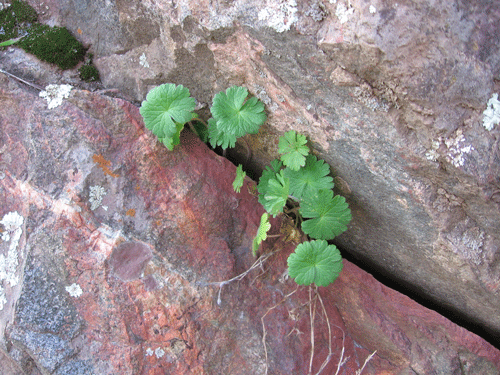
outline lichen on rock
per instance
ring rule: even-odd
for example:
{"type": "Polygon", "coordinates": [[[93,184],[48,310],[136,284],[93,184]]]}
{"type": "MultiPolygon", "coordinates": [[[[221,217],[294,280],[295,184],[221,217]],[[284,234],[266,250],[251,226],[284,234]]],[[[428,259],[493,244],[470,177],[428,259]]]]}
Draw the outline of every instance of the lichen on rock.
{"type": "Polygon", "coordinates": [[[498,94],[494,93],[488,101],[486,110],[483,113],[483,125],[487,131],[491,131],[494,127],[500,123],[500,102],[498,99],[498,94]]]}
{"type": "Polygon", "coordinates": [[[89,202],[92,206],[90,207],[92,211],[96,210],[101,205],[103,198],[107,193],[104,187],[97,185],[90,187],[89,198],[89,202]]]}
{"type": "Polygon", "coordinates": [[[61,85],[51,84],[46,86],[44,90],[39,93],[39,97],[46,99],[48,104],[48,108],[51,109],[55,108],[62,104],[63,99],[65,99],[69,97],[72,87],[71,85],[63,84],[61,85]]]}
{"type": "Polygon", "coordinates": [[[7,213],[0,221],[0,223],[4,228],[1,238],[3,242],[9,242],[9,245],[6,254],[0,254],[0,310],[2,310],[7,301],[3,285],[3,282],[7,283],[11,286],[16,286],[19,281],[17,270],[19,262],[18,251],[17,250],[22,233],[22,226],[24,222],[24,218],[16,211],[7,213]]]}

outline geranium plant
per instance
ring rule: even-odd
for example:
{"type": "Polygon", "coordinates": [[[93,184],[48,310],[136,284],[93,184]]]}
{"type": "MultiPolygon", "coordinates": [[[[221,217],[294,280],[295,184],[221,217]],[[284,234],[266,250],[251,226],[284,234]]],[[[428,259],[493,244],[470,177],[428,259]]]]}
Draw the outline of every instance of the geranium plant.
{"type": "MultiPolygon", "coordinates": [[[[311,240],[300,243],[287,259],[288,274],[299,285],[309,286],[309,309],[311,328],[311,353],[308,373],[312,373],[314,354],[314,318],[318,299],[327,324],[329,339],[329,353],[318,373],[326,366],[333,354],[331,340],[332,334],[328,316],[318,288],[330,285],[339,275],[343,266],[340,251],[333,245],[326,242],[347,230],[347,226],[351,220],[351,212],[344,197],[334,195],[333,189],[334,185],[328,164],[309,153],[306,136],[289,130],[279,139],[278,150],[281,156],[265,168],[257,186],[258,199],[266,211],[261,217],[260,224],[252,244],[252,253],[257,258],[261,243],[267,239],[270,228],[269,215],[276,216],[284,213],[295,214],[297,224],[311,240]]],[[[192,126],[194,131],[214,148],[218,146],[224,149],[234,147],[237,139],[247,134],[255,134],[266,120],[263,104],[255,97],[248,98],[248,92],[245,88],[233,86],[215,95],[211,112],[213,118],[209,119],[206,127],[192,126]]],[[[147,128],[151,130],[170,151],[180,142],[180,134],[185,124],[194,120],[203,123],[194,111],[195,101],[190,97],[189,90],[181,85],[165,84],[150,91],[140,109],[147,128]]],[[[254,269],[261,267],[263,262],[274,253],[270,252],[260,256],[249,269],[229,280],[213,283],[219,286],[217,304],[221,304],[221,292],[224,285],[236,280],[240,280],[254,269]]],[[[243,185],[245,175],[242,165],[238,165],[232,188],[238,193],[243,185]]],[[[264,322],[264,316],[278,305],[274,305],[262,318],[264,350],[267,358],[267,349],[265,341],[266,332],[264,322]]],[[[343,350],[337,368],[337,375],[343,362],[343,350]]],[[[291,292],[285,299],[295,292],[291,292]]]]}
{"type": "MultiPolygon", "coordinates": [[[[345,231],[351,219],[351,212],[344,198],[340,196],[334,196],[333,189],[334,185],[328,164],[309,153],[306,136],[289,130],[279,140],[278,151],[281,155],[280,160],[274,160],[264,171],[258,183],[259,201],[267,212],[261,219],[260,225],[252,247],[253,254],[257,255],[260,244],[266,239],[270,225],[267,214],[274,216],[282,214],[287,202],[291,202],[298,207],[295,211],[303,232],[313,239],[320,240],[301,244],[290,257],[288,263],[290,276],[299,284],[325,286],[334,281],[341,269],[340,254],[336,248],[325,243],[345,231]]],[[[234,147],[237,139],[247,134],[255,134],[266,120],[266,116],[263,103],[254,97],[249,97],[248,90],[243,87],[231,86],[226,91],[215,94],[210,112],[214,118],[209,119],[205,131],[200,130],[199,126],[193,127],[194,131],[203,137],[208,133],[208,141],[214,148],[218,146],[223,148],[234,147]]],[[[170,150],[180,143],[180,134],[186,124],[193,121],[202,122],[194,111],[196,103],[185,86],[168,83],[161,85],[151,90],[141,105],[140,112],[148,129],[170,150]]],[[[243,184],[245,173],[239,164],[233,186],[234,190],[239,192],[243,184]]]]}

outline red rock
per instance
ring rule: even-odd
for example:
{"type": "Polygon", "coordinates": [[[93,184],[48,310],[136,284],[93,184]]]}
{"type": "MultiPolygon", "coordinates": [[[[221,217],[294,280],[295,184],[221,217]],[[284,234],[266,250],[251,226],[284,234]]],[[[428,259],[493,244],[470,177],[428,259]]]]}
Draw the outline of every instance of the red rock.
{"type": "MultiPolygon", "coordinates": [[[[3,155],[17,155],[4,169],[5,176],[0,181],[0,218],[15,210],[24,218],[21,240],[16,248],[19,263],[15,270],[23,289],[11,287],[2,279],[9,301],[0,313],[0,335],[11,359],[22,358],[43,373],[66,374],[264,374],[266,365],[262,320],[264,316],[269,374],[308,374],[310,352],[309,290],[285,278],[286,258],[295,246],[288,222],[274,219],[272,233],[281,236],[268,239],[261,249],[262,254],[280,250],[243,279],[220,287],[215,283],[232,278],[250,267],[254,260],[250,250],[263,210],[253,193],[254,183],[247,178],[240,194],[231,189],[236,167],[211,151],[190,132],[183,132],[181,145],[170,153],[144,128],[137,107],[125,101],[77,90],[59,107],[48,111],[46,102],[0,74],[0,106],[5,109],[1,116],[3,155]],[[94,210],[90,202],[92,186],[104,187],[105,195],[93,194],[94,210]],[[131,260],[128,253],[130,242],[140,258],[131,260]],[[93,155],[101,155],[110,171],[105,171],[93,155]],[[136,212],[134,216],[126,215],[131,208],[136,212]]],[[[500,352],[480,338],[377,282],[373,277],[344,260],[344,270],[333,286],[319,289],[332,331],[332,358],[323,373],[334,374],[343,348],[346,361],[339,373],[354,374],[373,351],[378,350],[362,374],[454,373],[460,370],[469,374],[497,374],[500,369],[500,352]]],[[[328,355],[329,331],[320,303],[316,299],[314,374],[328,355]]],[[[2,241],[0,250],[5,256],[11,242],[2,241]]]]}
{"type": "MultiPolygon", "coordinates": [[[[422,297],[457,311],[471,323],[500,337],[500,268],[496,258],[500,246],[499,193],[500,158],[495,132],[482,127],[487,102],[500,91],[500,39],[496,37],[500,22],[500,9],[494,1],[372,1],[350,0],[328,1],[256,0],[249,5],[248,0],[217,2],[205,0],[159,1],[116,1],[88,0],[77,4],[64,0],[28,1],[39,13],[41,22],[66,27],[89,47],[108,93],[130,96],[131,100],[140,102],[153,86],[168,82],[185,85],[205,112],[216,93],[234,84],[243,85],[266,104],[270,119],[258,135],[247,137],[255,169],[262,169],[275,157],[277,136],[290,129],[301,132],[309,137],[319,157],[326,160],[345,183],[337,185],[347,197],[354,214],[350,230],[336,240],[353,255],[365,259],[387,274],[422,292],[422,297]]],[[[0,52],[1,69],[20,73],[42,85],[61,81],[82,84],[75,71],[62,72],[27,56],[13,46],[0,52]]],[[[96,128],[81,131],[81,136],[92,137],[104,147],[93,154],[105,156],[109,134],[96,128]]]]}
{"type": "Polygon", "coordinates": [[[109,265],[113,273],[122,281],[131,281],[141,277],[146,265],[150,260],[152,256],[151,252],[148,246],[139,242],[125,242],[115,247],[109,258],[109,265]]]}

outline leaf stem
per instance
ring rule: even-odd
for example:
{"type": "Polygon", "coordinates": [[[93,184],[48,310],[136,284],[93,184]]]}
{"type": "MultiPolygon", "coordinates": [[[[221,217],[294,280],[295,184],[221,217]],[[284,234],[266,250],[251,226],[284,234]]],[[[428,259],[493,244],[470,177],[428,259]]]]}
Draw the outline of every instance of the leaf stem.
{"type": "Polygon", "coordinates": [[[312,374],[312,368],[314,356],[315,344],[314,323],[316,311],[316,303],[317,299],[315,297],[314,301],[314,305],[313,307],[312,298],[312,286],[309,286],[309,304],[310,326],[310,333],[311,349],[309,366],[309,370],[308,375],[312,374]]]}

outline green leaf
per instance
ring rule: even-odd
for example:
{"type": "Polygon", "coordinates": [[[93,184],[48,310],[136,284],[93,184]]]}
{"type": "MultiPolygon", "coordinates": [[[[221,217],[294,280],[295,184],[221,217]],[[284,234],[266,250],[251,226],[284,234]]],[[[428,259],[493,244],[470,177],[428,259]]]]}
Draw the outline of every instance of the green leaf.
{"type": "Polygon", "coordinates": [[[263,205],[267,212],[274,216],[281,212],[287,201],[289,193],[289,189],[290,183],[288,178],[284,176],[283,171],[279,171],[281,172],[275,174],[275,176],[271,178],[267,181],[267,185],[266,190],[264,194],[259,195],[259,202],[263,205]]]}
{"type": "Polygon", "coordinates": [[[329,166],[323,160],[319,160],[313,155],[308,155],[306,159],[305,166],[297,171],[287,168],[284,170],[285,174],[290,180],[290,194],[295,197],[301,199],[316,195],[319,190],[324,189],[332,189],[334,186],[332,177],[328,176],[330,172],[329,166]]]}
{"type": "Polygon", "coordinates": [[[212,147],[220,146],[224,149],[231,148],[235,147],[236,138],[233,134],[225,133],[219,130],[216,119],[211,118],[208,122],[208,126],[209,140],[212,147]]]}
{"type": "Polygon", "coordinates": [[[183,124],[175,123],[176,129],[177,129],[175,133],[168,137],[159,138],[157,139],[161,142],[171,151],[175,148],[174,147],[180,143],[180,134],[185,126],[183,124]]]}
{"type": "Polygon", "coordinates": [[[257,252],[261,242],[267,239],[267,233],[271,227],[271,225],[269,222],[269,216],[267,213],[263,213],[261,217],[261,219],[259,227],[256,235],[253,241],[252,249],[252,253],[254,257],[257,255],[257,252]]]}
{"type": "Polygon", "coordinates": [[[246,173],[242,170],[243,166],[240,164],[239,164],[236,171],[236,175],[235,179],[233,183],[233,188],[235,192],[240,193],[241,188],[243,185],[244,179],[246,175],[246,173]]]}
{"type": "Polygon", "coordinates": [[[215,95],[211,109],[212,114],[217,123],[217,127],[220,132],[231,134],[238,138],[247,134],[253,134],[257,133],[260,127],[265,121],[267,117],[264,112],[264,106],[257,98],[252,97],[247,100],[248,92],[246,88],[234,86],[227,89],[226,92],[221,92],[215,95]]]}
{"type": "Polygon", "coordinates": [[[203,123],[199,121],[193,121],[192,124],[195,132],[198,136],[204,143],[208,142],[209,138],[209,133],[206,125],[203,123]]]}
{"type": "Polygon", "coordinates": [[[289,256],[287,261],[288,265],[288,273],[290,277],[294,278],[296,283],[300,285],[309,285],[314,283],[318,286],[327,286],[333,282],[339,275],[343,267],[341,255],[339,251],[334,245],[329,245],[325,240],[314,240],[316,241],[305,242],[298,245],[294,252],[289,256]]]}
{"type": "Polygon", "coordinates": [[[13,38],[15,39],[11,39],[0,43],[0,47],[4,47],[12,45],[18,42],[21,38],[13,38]]]}
{"type": "MultiPolygon", "coordinates": [[[[159,138],[175,138],[179,132],[179,124],[183,125],[187,122],[191,120],[197,116],[192,112],[195,107],[195,101],[190,96],[189,90],[181,85],[167,84],[163,84],[151,90],[147,95],[146,100],[142,102],[140,112],[144,120],[146,127],[150,130],[159,138]]],[[[165,144],[173,144],[177,140],[166,140],[165,144]]]]}
{"type": "Polygon", "coordinates": [[[309,153],[309,148],[306,146],[307,140],[305,136],[301,134],[297,134],[294,130],[287,132],[279,139],[278,151],[281,155],[281,159],[285,165],[292,170],[297,171],[305,165],[306,157],[309,153]]]}
{"type": "Polygon", "coordinates": [[[347,230],[347,226],[351,220],[351,212],[345,200],[345,198],[339,195],[333,197],[333,190],[320,190],[317,195],[301,202],[300,213],[303,218],[309,219],[303,222],[301,227],[304,232],[313,238],[330,240],[347,230]]]}
{"type": "Polygon", "coordinates": [[[281,161],[276,159],[272,161],[270,166],[266,166],[259,180],[257,187],[257,189],[260,195],[259,198],[267,193],[268,189],[268,184],[269,180],[276,177],[276,175],[280,170],[283,164],[281,161]]]}

